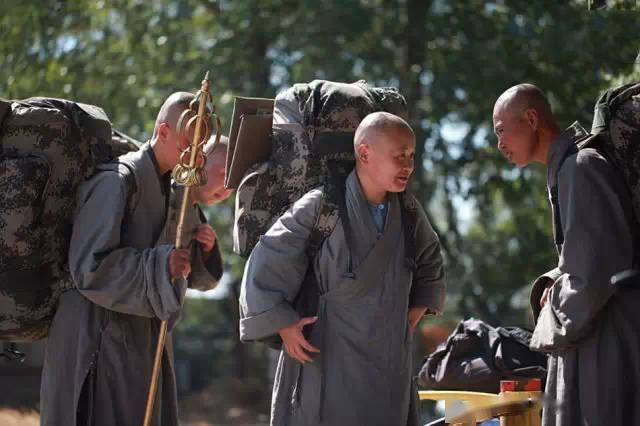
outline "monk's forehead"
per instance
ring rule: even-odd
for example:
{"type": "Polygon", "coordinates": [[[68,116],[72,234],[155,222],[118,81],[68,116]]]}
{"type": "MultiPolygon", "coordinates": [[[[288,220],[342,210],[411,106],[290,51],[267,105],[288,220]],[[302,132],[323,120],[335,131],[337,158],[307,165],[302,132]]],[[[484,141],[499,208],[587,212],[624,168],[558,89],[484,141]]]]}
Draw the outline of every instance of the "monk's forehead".
{"type": "Polygon", "coordinates": [[[504,103],[499,102],[498,100],[494,106],[493,113],[493,119],[494,123],[498,121],[500,121],[504,118],[505,112],[504,103]]]}
{"type": "Polygon", "coordinates": [[[520,96],[520,97],[515,94],[505,93],[495,102],[493,113],[493,122],[500,121],[507,119],[517,117],[526,109],[526,99],[520,96]]]}
{"type": "Polygon", "coordinates": [[[404,127],[398,126],[389,126],[387,127],[367,129],[366,136],[369,142],[373,144],[384,144],[390,146],[397,146],[411,142],[415,143],[415,137],[413,133],[404,127]]]}

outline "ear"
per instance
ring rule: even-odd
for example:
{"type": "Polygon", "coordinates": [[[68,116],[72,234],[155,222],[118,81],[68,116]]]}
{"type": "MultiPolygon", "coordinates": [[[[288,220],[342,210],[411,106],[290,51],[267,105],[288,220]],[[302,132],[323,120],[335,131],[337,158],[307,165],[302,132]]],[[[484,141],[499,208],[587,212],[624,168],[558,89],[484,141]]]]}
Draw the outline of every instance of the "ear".
{"type": "Polygon", "coordinates": [[[525,119],[529,125],[532,129],[532,130],[536,131],[539,124],[539,117],[538,113],[535,109],[531,108],[525,111],[524,115],[525,119]]]}
{"type": "Polygon", "coordinates": [[[359,143],[361,144],[357,145],[356,152],[357,160],[363,163],[367,163],[369,160],[369,146],[365,143],[359,143]]]}
{"type": "Polygon", "coordinates": [[[158,129],[158,135],[159,139],[162,143],[166,142],[169,136],[169,127],[167,123],[164,122],[159,124],[158,129]]]}

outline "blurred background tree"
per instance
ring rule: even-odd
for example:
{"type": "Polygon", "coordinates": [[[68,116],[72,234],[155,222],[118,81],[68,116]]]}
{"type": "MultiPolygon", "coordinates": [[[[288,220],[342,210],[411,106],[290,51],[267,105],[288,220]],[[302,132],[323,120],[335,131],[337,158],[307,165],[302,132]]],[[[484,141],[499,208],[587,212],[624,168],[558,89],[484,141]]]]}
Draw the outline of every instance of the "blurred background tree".
{"type": "MultiPolygon", "coordinates": [[[[590,125],[593,103],[604,88],[638,77],[640,18],[625,1],[609,9],[589,10],[588,1],[470,0],[326,0],[321,2],[306,0],[116,0],[108,1],[0,0],[0,96],[7,98],[38,96],[64,97],[101,106],[111,118],[115,127],[142,141],[150,136],[157,108],[171,91],[196,89],[204,70],[212,70],[213,93],[220,115],[229,123],[234,95],[272,97],[291,84],[319,78],[342,81],[366,80],[373,84],[398,86],[407,99],[419,142],[413,188],[427,210],[441,238],[446,258],[449,287],[447,314],[434,322],[447,324],[472,315],[494,324],[529,324],[527,283],[556,264],[543,168],[535,166],[522,170],[509,165],[496,150],[491,121],[493,103],[499,94],[512,85],[526,81],[539,85],[547,94],[562,127],[579,119],[586,128],[590,125]]],[[[232,200],[207,211],[224,247],[228,277],[213,299],[192,299],[176,333],[185,346],[176,345],[179,356],[189,356],[189,351],[203,353],[214,363],[205,374],[243,377],[267,370],[265,350],[237,346],[237,285],[244,261],[231,253],[232,200]]]]}

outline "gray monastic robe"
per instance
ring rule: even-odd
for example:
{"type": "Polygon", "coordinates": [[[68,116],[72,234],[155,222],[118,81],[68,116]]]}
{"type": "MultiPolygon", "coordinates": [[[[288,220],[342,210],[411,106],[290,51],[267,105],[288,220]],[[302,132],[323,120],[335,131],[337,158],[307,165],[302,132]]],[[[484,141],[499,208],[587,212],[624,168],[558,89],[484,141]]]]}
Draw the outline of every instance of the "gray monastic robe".
{"type": "MultiPolygon", "coordinates": [[[[442,312],[444,300],[444,276],[438,239],[423,211],[418,215],[415,272],[409,269],[405,260],[403,232],[399,200],[395,194],[389,194],[389,209],[383,233],[378,233],[361,190],[357,177],[354,171],[347,179],[346,202],[354,237],[353,260],[355,278],[346,276],[349,255],[341,222],[324,242],[312,265],[322,295],[319,302],[318,321],[314,324],[310,342],[321,350],[312,363],[303,366],[282,351],[276,373],[272,403],[271,424],[275,426],[352,425],[418,425],[419,418],[416,402],[416,389],[412,382],[411,349],[412,339],[408,323],[408,309],[412,306],[424,306],[436,313],[442,312]]],[[[262,339],[295,322],[300,318],[292,306],[308,266],[305,250],[307,241],[317,215],[322,194],[320,190],[313,190],[302,198],[270,228],[254,249],[246,266],[241,293],[241,340],[249,341],[262,339]]]]}
{"type": "MultiPolygon", "coordinates": [[[[131,206],[127,207],[128,186],[122,175],[114,171],[102,171],[80,187],[68,262],[74,283],[62,295],[48,336],[41,388],[41,418],[43,426],[108,425],[142,425],[160,320],[168,320],[172,325],[179,315],[187,284],[182,278],[171,284],[168,269],[168,257],[173,244],[156,245],[164,227],[167,210],[168,180],[158,174],[152,150],[147,143],[139,151],[122,157],[135,171],[136,189],[131,206]]],[[[153,421],[153,425],[174,425],[178,424],[176,387],[170,333],[164,352],[153,421]]]]}
{"type": "Polygon", "coordinates": [[[532,304],[537,320],[531,344],[531,348],[550,353],[546,388],[546,406],[543,416],[543,424],[547,426],[600,425],[635,425],[640,424],[640,347],[640,292],[616,292],[610,281],[611,275],[634,266],[631,200],[622,178],[602,155],[593,149],[585,149],[568,157],[561,166],[561,161],[567,151],[586,132],[576,123],[560,135],[549,148],[548,183],[550,189],[558,181],[559,216],[564,234],[564,243],[561,248],[558,268],[544,275],[555,281],[544,309],[539,309],[542,277],[537,280],[532,293],[532,304]]]}
{"type": "MultiPolygon", "coordinates": [[[[206,219],[199,206],[191,204],[189,207],[185,216],[182,247],[190,247],[192,251],[191,272],[188,278],[188,283],[189,287],[197,290],[204,291],[210,290],[214,288],[222,276],[223,271],[222,266],[222,258],[218,240],[216,242],[213,249],[208,258],[204,261],[200,244],[193,240],[193,236],[199,224],[206,223],[206,219]]],[[[158,245],[167,244],[175,244],[179,211],[184,191],[184,188],[172,181],[166,224],[157,243],[158,245]]]]}

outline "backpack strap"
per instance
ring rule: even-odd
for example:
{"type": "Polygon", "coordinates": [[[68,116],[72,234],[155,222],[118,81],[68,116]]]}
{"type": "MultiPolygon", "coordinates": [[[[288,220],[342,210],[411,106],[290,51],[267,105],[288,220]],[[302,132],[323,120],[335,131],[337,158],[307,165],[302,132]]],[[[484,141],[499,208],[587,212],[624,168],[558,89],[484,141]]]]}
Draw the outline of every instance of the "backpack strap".
{"type": "Polygon", "coordinates": [[[405,247],[405,261],[406,265],[410,270],[415,271],[416,265],[416,256],[417,252],[416,245],[417,209],[417,203],[414,197],[405,191],[398,194],[400,202],[402,224],[403,228],[405,247]]]}
{"type": "Polygon", "coordinates": [[[554,240],[558,253],[560,253],[564,242],[564,234],[561,220],[560,211],[558,189],[558,175],[565,161],[572,155],[576,154],[579,150],[578,146],[572,145],[565,153],[560,161],[558,168],[558,173],[556,173],[556,179],[549,191],[550,201],[552,205],[553,215],[553,228],[554,240]]]}
{"type": "Polygon", "coordinates": [[[121,166],[120,173],[123,177],[125,181],[127,189],[127,196],[126,200],[127,212],[128,215],[132,214],[136,206],[137,202],[136,194],[138,194],[137,189],[137,184],[135,176],[133,167],[129,164],[125,162],[118,162],[121,166]]]}
{"type": "Polygon", "coordinates": [[[558,253],[560,253],[564,240],[564,236],[561,219],[560,212],[558,188],[558,180],[559,172],[567,159],[571,156],[578,153],[580,150],[588,148],[594,149],[608,161],[611,162],[611,157],[603,143],[602,138],[606,135],[602,134],[590,134],[577,141],[569,147],[561,159],[558,167],[558,171],[555,175],[555,181],[549,192],[549,196],[553,209],[553,228],[554,240],[558,253]]]}
{"type": "Polygon", "coordinates": [[[564,234],[561,221],[558,188],[558,178],[561,170],[566,160],[571,156],[576,154],[580,151],[587,148],[595,149],[597,152],[608,160],[610,157],[603,146],[601,139],[604,135],[598,135],[588,134],[576,140],[570,145],[561,158],[556,172],[554,178],[553,185],[549,189],[549,198],[552,205],[553,213],[553,230],[554,240],[558,253],[560,253],[564,240],[564,234]]]}
{"type": "MultiPolygon", "coordinates": [[[[307,255],[310,261],[314,259],[321,247],[325,239],[329,237],[335,228],[339,218],[345,220],[339,212],[346,209],[340,207],[345,201],[344,191],[345,179],[334,169],[330,169],[329,178],[324,186],[322,194],[321,202],[316,219],[307,243],[307,255]]],[[[347,216],[346,221],[350,221],[347,216]]],[[[347,243],[350,244],[350,238],[347,243]]]]}
{"type": "MultiPolygon", "coordinates": [[[[323,242],[333,231],[337,223],[338,218],[341,220],[349,253],[348,268],[347,274],[354,278],[352,258],[353,237],[346,205],[346,195],[345,191],[346,179],[341,173],[330,171],[329,180],[323,192],[318,215],[307,244],[307,255],[311,262],[318,253],[323,242]]],[[[404,234],[405,250],[405,264],[410,270],[415,270],[416,264],[415,260],[417,251],[416,244],[416,234],[418,206],[415,197],[409,193],[403,192],[398,194],[400,203],[401,217],[404,234]]]]}
{"type": "Polygon", "coordinates": [[[127,195],[126,200],[126,207],[125,218],[123,222],[123,227],[134,210],[137,204],[137,197],[138,193],[137,188],[137,183],[135,175],[134,166],[121,158],[119,158],[114,162],[101,164],[97,166],[97,171],[110,171],[118,173],[123,178],[125,182],[127,195]]]}
{"type": "Polygon", "coordinates": [[[353,233],[346,203],[346,179],[342,179],[340,175],[334,174],[332,177],[335,182],[331,186],[333,189],[333,195],[338,206],[338,213],[342,226],[348,250],[348,262],[347,271],[343,276],[355,279],[355,274],[353,271],[353,251],[354,247],[353,242],[353,233]]]}

